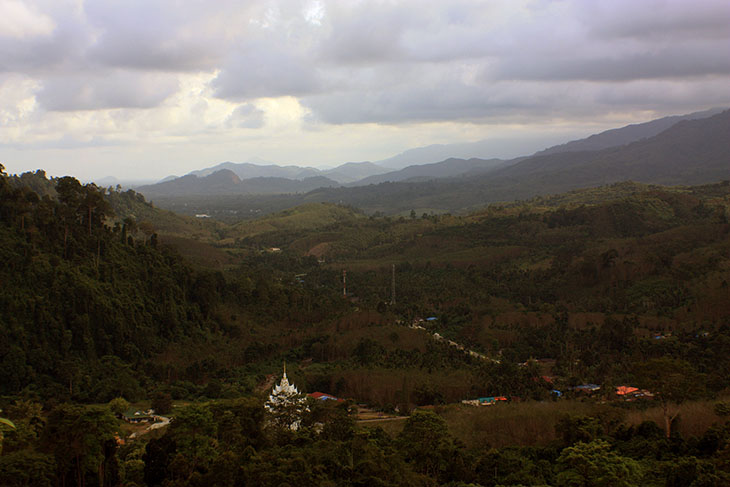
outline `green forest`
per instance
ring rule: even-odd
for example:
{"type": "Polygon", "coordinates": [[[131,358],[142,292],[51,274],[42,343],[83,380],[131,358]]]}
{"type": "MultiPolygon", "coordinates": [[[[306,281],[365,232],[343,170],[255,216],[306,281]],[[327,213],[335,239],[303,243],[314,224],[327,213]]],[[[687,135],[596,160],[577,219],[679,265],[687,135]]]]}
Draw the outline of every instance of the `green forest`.
{"type": "Polygon", "coordinates": [[[352,206],[313,202],[256,218],[196,219],[158,209],[133,190],[84,184],[71,177],[48,178],[43,171],[10,176],[0,168],[0,485],[77,486],[414,485],[717,486],[730,485],[730,183],[668,187],[628,182],[484,207],[467,214],[436,214],[419,208],[398,215],[368,214],[352,206]],[[263,408],[273,384],[279,381],[284,363],[290,379],[303,393],[324,392],[343,401],[310,400],[297,431],[273,423],[263,408]],[[153,430],[131,423],[128,412],[151,408],[172,421],[153,430]],[[493,406],[470,406],[461,401],[505,397],[493,406]],[[616,391],[622,386],[645,392],[624,397],[616,391]],[[382,419],[365,420],[358,411],[368,409],[382,419]]]}

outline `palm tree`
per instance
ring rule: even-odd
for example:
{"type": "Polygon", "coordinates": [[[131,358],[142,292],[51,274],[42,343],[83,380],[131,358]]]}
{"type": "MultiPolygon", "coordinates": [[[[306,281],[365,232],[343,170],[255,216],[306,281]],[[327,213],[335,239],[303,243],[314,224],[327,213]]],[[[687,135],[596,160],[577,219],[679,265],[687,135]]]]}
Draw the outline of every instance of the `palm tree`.
{"type": "Polygon", "coordinates": [[[3,439],[4,437],[3,430],[3,426],[6,426],[10,428],[15,429],[15,425],[8,419],[0,417],[0,455],[2,452],[3,439]]]}

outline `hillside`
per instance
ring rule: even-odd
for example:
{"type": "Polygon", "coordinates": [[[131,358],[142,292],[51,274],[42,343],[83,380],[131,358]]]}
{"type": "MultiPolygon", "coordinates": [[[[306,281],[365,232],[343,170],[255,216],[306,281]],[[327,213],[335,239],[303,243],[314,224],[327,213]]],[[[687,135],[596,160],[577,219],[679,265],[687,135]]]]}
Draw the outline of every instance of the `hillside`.
{"type": "Polygon", "coordinates": [[[137,191],[145,195],[148,199],[169,197],[210,196],[244,194],[265,194],[298,193],[306,192],[321,187],[340,186],[337,182],[322,176],[314,176],[301,179],[291,179],[280,177],[254,177],[242,180],[236,173],[228,169],[221,169],[208,175],[201,177],[190,175],[152,185],[138,187],[137,191]]]}
{"type": "Polygon", "coordinates": [[[383,160],[374,161],[380,166],[395,170],[403,169],[409,166],[432,164],[452,158],[463,159],[510,159],[527,155],[537,150],[554,144],[561,139],[553,135],[545,134],[523,138],[490,138],[473,142],[444,144],[435,144],[409,149],[401,153],[383,160]]]}
{"type": "MultiPolygon", "coordinates": [[[[45,182],[55,188],[56,197],[41,197],[28,186],[18,184],[18,180],[37,181],[39,172],[34,179],[9,177],[0,169],[0,278],[4,284],[0,307],[0,396],[13,395],[30,386],[38,397],[58,401],[100,402],[122,395],[134,401],[145,397],[165,375],[166,381],[191,380],[204,385],[212,378],[213,370],[204,373],[196,363],[212,359],[194,354],[171,362],[170,350],[176,355],[189,346],[217,351],[215,361],[228,360],[233,367],[272,357],[293,316],[316,323],[325,316],[336,317],[348,310],[347,304],[314,289],[303,292],[282,283],[282,275],[289,278],[296,264],[283,271],[250,262],[243,268],[239,256],[202,244],[194,226],[174,226],[166,236],[158,234],[154,221],[167,222],[166,212],[157,210],[132,191],[107,194],[92,184],[82,185],[70,176],[45,182]],[[260,349],[248,357],[220,354],[227,343],[237,349],[260,349]],[[200,255],[194,267],[166,242],[200,255]],[[148,219],[139,221],[116,214],[113,208],[132,210],[148,219]],[[237,269],[226,276],[212,269],[237,269]],[[215,260],[219,254],[227,261],[225,267],[215,260]]],[[[253,387],[251,378],[240,377],[239,391],[253,387]]]]}
{"type": "Polygon", "coordinates": [[[595,151],[624,145],[657,135],[681,121],[706,118],[721,113],[725,109],[712,109],[685,115],[671,116],[643,123],[629,125],[621,128],[613,129],[582,139],[554,146],[533,154],[537,156],[568,152],[595,151]]]}
{"type": "Polygon", "coordinates": [[[510,162],[497,159],[486,160],[473,158],[468,160],[451,158],[437,163],[409,166],[398,171],[393,171],[364,178],[353,183],[349,186],[364,186],[372,184],[377,184],[385,182],[411,182],[451,177],[457,177],[467,173],[471,174],[484,173],[510,164],[510,162]]]}
{"type": "MultiPolygon", "coordinates": [[[[727,240],[730,188],[727,184],[669,188],[626,183],[507,205],[491,206],[481,212],[459,217],[410,214],[407,218],[368,217],[352,209],[330,204],[310,204],[231,226],[219,224],[208,233],[207,248],[199,248],[184,225],[167,237],[192,254],[209,255],[197,264],[226,271],[220,274],[191,268],[171,251],[162,247],[150,216],[148,234],[134,234],[132,223],[125,219],[112,226],[111,209],[96,202],[89,222],[84,201],[98,189],[63,178],[62,201],[34,199],[27,187],[3,190],[4,281],[12,285],[4,296],[5,324],[11,317],[21,328],[4,328],[8,343],[21,343],[54,358],[42,367],[37,356],[23,356],[33,373],[13,376],[10,360],[20,360],[17,349],[3,351],[5,382],[10,393],[45,374],[51,382],[63,383],[58,360],[74,360],[97,371],[100,357],[111,354],[130,364],[154,361],[178,379],[206,381],[213,375],[234,380],[232,365],[256,367],[290,354],[300,360],[314,357],[319,366],[299,373],[325,390],[342,380],[337,392],[383,403],[395,401],[398,386],[381,378],[378,387],[367,378],[382,367],[399,367],[417,384],[423,380],[418,368],[426,359],[443,363],[438,382],[469,368],[470,359],[440,348],[429,349],[418,335],[398,329],[393,320],[429,316],[439,317],[430,329],[488,355],[509,354],[516,360],[563,355],[553,340],[533,341],[526,337],[537,327],[550,335],[563,318],[581,329],[589,322],[598,327],[633,317],[633,333],[642,338],[657,329],[683,330],[719,326],[727,317],[727,240]],[[31,332],[36,313],[56,317],[50,330],[70,330],[70,349],[56,349],[58,340],[31,332]],[[357,300],[357,312],[342,298],[341,270],[347,270],[347,296],[357,300]],[[50,223],[41,216],[50,210],[79,217],[50,223]],[[397,303],[390,306],[392,269],[395,265],[397,303]],[[356,354],[358,367],[340,369],[356,354]],[[216,262],[216,252],[228,259],[225,267],[216,262]],[[374,385],[370,393],[362,388],[363,380],[374,385]],[[235,351],[255,346],[243,357],[235,351]],[[25,210],[12,201],[29,201],[25,210]],[[204,359],[195,349],[214,354],[204,359]],[[86,296],[69,302],[62,296],[86,296]],[[193,364],[207,359],[205,370],[193,364]],[[45,296],[43,306],[31,296],[45,296]],[[63,294],[53,286],[64,281],[63,294]],[[123,347],[131,339],[136,351],[123,347]],[[402,341],[387,341],[394,332],[402,341]],[[71,236],[64,238],[64,221],[71,236]]],[[[586,359],[580,375],[592,381],[620,380],[631,371],[629,348],[612,369],[600,369],[600,358],[586,359]]],[[[461,385],[444,396],[449,402],[464,396],[478,381],[469,371],[461,385]]],[[[107,392],[86,389],[73,395],[91,399],[107,392]]],[[[581,333],[575,338],[585,350],[597,351],[581,333]]],[[[139,199],[135,211],[159,212],[139,199]]],[[[106,197],[122,201],[135,195],[115,192],[106,197]]]]}
{"type": "Polygon", "coordinates": [[[343,184],[358,181],[368,177],[384,173],[390,170],[370,162],[349,162],[332,169],[322,171],[323,175],[338,182],[343,184]]]}
{"type": "Polygon", "coordinates": [[[671,184],[697,184],[726,179],[730,165],[730,140],[727,136],[730,130],[730,111],[726,111],[708,118],[680,122],[656,136],[621,147],[591,152],[574,152],[532,157],[490,174],[490,181],[485,183],[489,186],[507,185],[514,181],[519,181],[515,188],[519,191],[561,192],[577,187],[586,187],[629,179],[648,183],[671,184]]]}

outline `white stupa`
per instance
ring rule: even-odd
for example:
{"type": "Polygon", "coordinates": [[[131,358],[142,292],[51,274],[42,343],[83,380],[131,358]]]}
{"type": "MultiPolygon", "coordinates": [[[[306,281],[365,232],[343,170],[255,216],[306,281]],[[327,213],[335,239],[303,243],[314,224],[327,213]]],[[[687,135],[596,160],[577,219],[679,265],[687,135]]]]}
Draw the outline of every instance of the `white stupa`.
{"type": "Polygon", "coordinates": [[[279,384],[275,385],[264,407],[270,415],[270,420],[272,424],[289,429],[294,431],[298,430],[301,423],[301,417],[303,413],[309,411],[306,401],[306,396],[298,391],[294,385],[289,383],[286,373],[286,367],[284,363],[284,369],[283,376],[279,384]]]}

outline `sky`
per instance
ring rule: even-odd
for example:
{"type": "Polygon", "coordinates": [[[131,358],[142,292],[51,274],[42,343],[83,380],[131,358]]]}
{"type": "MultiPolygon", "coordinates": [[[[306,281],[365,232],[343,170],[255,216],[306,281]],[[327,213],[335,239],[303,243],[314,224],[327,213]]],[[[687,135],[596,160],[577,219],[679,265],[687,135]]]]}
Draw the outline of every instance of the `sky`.
{"type": "Polygon", "coordinates": [[[546,146],[616,127],[671,115],[730,105],[730,3],[726,0],[371,0],[0,0],[0,161],[10,174],[43,168],[49,175],[73,175],[79,178],[157,179],[215,165],[223,161],[244,162],[256,157],[282,165],[329,167],[351,161],[380,160],[418,146],[494,139],[494,158],[529,154],[546,146]]]}

